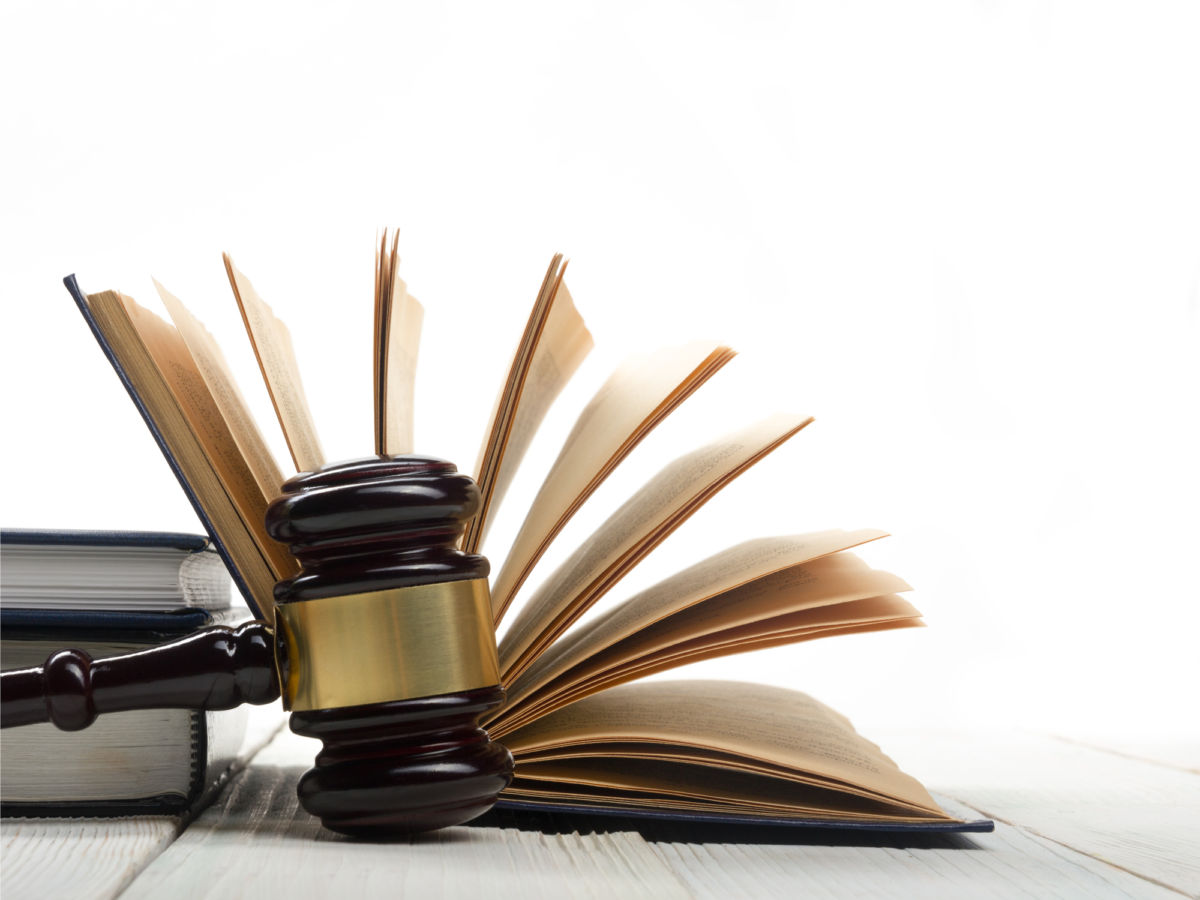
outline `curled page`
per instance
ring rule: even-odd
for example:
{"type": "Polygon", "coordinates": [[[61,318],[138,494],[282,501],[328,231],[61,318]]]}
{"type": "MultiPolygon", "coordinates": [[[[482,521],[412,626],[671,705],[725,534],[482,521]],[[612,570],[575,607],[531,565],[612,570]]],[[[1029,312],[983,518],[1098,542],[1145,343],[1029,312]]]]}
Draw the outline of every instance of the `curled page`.
{"type": "Polygon", "coordinates": [[[161,299],[210,391],[244,460],[252,472],[262,494],[269,501],[279,494],[284,477],[247,405],[219,346],[200,320],[195,317],[179,299],[154,279],[154,284],[161,299]]]}
{"type": "Polygon", "coordinates": [[[398,277],[398,235],[393,235],[391,247],[387,243],[388,232],[384,230],[376,261],[376,284],[374,350],[374,381],[376,453],[380,455],[397,455],[411,453],[414,448],[414,394],[418,352],[423,319],[423,307],[407,290],[405,282],[398,277]]]}
{"type": "Polygon", "coordinates": [[[521,756],[515,781],[505,792],[506,798],[614,809],[664,809],[729,816],[746,815],[872,823],[937,820],[924,809],[865,791],[800,773],[768,774],[747,771],[726,757],[705,757],[688,749],[688,757],[673,757],[650,745],[624,744],[616,746],[588,746],[578,755],[529,760],[521,756]]]}
{"type": "MultiPolygon", "coordinates": [[[[620,645],[659,623],[670,619],[695,606],[738,589],[746,590],[775,573],[792,569],[886,535],[881,531],[865,529],[851,532],[834,530],[810,534],[753,539],[718,553],[636,594],[590,622],[563,636],[546,650],[521,677],[506,686],[507,700],[497,719],[515,715],[518,707],[546,692],[547,686],[569,678],[569,674],[614,645],[620,645]]],[[[809,600],[813,592],[757,592],[775,599],[778,613],[795,606],[797,593],[806,593],[809,600]]]]}
{"type": "Polygon", "coordinates": [[[499,506],[534,435],[550,406],[591,349],[592,340],[563,281],[565,263],[561,255],[556,255],[551,262],[497,401],[483,444],[475,471],[481,498],[480,511],[465,532],[461,546],[467,552],[477,552],[487,532],[495,508],[499,506]]]}
{"type": "Polygon", "coordinates": [[[624,662],[578,686],[565,703],[612,685],[701,660],[826,637],[923,626],[921,615],[908,601],[896,594],[849,599],[813,610],[801,610],[762,618],[729,628],[723,621],[704,621],[704,616],[723,617],[725,612],[715,605],[714,609],[689,611],[680,623],[684,633],[693,628],[703,632],[699,637],[652,652],[634,662],[624,662]]]}
{"type": "Polygon", "coordinates": [[[764,607],[759,596],[746,603],[744,588],[688,610],[673,619],[648,629],[646,633],[603,651],[544,688],[513,712],[503,710],[498,721],[488,724],[489,732],[499,736],[547,713],[614,686],[694,662],[831,636],[920,626],[920,612],[897,594],[872,596],[873,592],[895,587],[907,591],[907,585],[887,573],[875,573],[884,584],[860,586],[857,590],[826,598],[807,609],[779,610],[772,605],[764,607]],[[738,623],[731,612],[744,612],[751,617],[738,623]],[[750,609],[738,608],[744,602],[750,609]]]}
{"type": "Polygon", "coordinates": [[[111,291],[87,296],[88,307],[101,333],[155,424],[172,463],[185,478],[199,507],[229,556],[249,594],[248,601],[269,619],[273,610],[273,589],[276,581],[294,574],[298,567],[286,549],[266,536],[264,518],[267,500],[241,452],[188,347],[176,329],[129,298],[111,291]]]}
{"type": "Polygon", "coordinates": [[[247,332],[295,465],[298,471],[315,471],[325,462],[303,388],[299,370],[288,329],[258,294],[251,283],[234,265],[228,254],[223,255],[228,277],[239,306],[247,332]]]}
{"type": "Polygon", "coordinates": [[[503,683],[511,683],[557,638],[647,554],[729,482],[812,421],[810,417],[778,413],[750,427],[691,452],[669,464],[599,527],[538,589],[523,606],[499,647],[503,683]]]}
{"type": "Polygon", "coordinates": [[[698,342],[628,359],[613,373],[588,404],[573,427],[532,504],[509,553],[492,584],[493,617],[498,623],[539,559],[581,505],[645,436],[734,356],[733,350],[718,344],[698,342]]]}
{"type": "MultiPolygon", "coordinates": [[[[657,682],[620,686],[557,711],[507,736],[505,742],[518,761],[518,772],[523,772],[527,761],[623,756],[635,759],[676,760],[732,771],[761,774],[889,802],[907,808],[909,817],[949,819],[918,781],[902,772],[876,745],[857,734],[847,719],[804,694],[781,688],[733,682],[697,681],[657,682]]],[[[706,788],[699,786],[691,793],[703,796],[706,788]]],[[[637,772],[636,764],[625,768],[637,772]]],[[[593,783],[608,783],[599,777],[593,783]]]]}
{"type": "Polygon", "coordinates": [[[596,652],[570,660],[566,669],[554,664],[558,674],[534,687],[516,682],[510,694],[513,704],[500,711],[500,718],[519,724],[608,686],[693,661],[741,652],[764,640],[788,636],[795,640],[831,633],[848,627],[894,625],[920,616],[906,600],[880,600],[880,596],[910,589],[906,583],[890,573],[872,570],[853,554],[842,553],[778,571],[688,607],[596,652]]]}

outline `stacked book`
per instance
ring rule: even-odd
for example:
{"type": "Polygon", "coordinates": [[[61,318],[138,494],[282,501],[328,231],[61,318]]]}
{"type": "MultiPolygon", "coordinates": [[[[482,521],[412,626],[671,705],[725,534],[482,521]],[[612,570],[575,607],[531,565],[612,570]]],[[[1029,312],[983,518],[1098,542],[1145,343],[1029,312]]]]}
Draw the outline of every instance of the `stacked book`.
{"type": "MultiPolygon", "coordinates": [[[[0,660],[5,670],[39,665],[60,648],[79,648],[96,658],[137,651],[185,635],[207,625],[233,622],[249,617],[245,605],[231,603],[231,583],[225,564],[204,536],[152,532],[40,531],[11,529],[0,532],[0,660]]],[[[244,709],[209,714],[176,709],[126,711],[103,716],[82,732],[65,732],[48,723],[0,730],[0,803],[5,816],[61,816],[183,812],[202,800],[218,785],[240,748],[247,718],[244,709]]]]}

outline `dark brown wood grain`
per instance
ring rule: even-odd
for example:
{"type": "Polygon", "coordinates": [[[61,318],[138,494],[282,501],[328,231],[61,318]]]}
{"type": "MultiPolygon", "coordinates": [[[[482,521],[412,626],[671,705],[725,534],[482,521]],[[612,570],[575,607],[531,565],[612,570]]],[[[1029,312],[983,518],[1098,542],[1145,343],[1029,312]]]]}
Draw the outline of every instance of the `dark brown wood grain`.
{"type": "Polygon", "coordinates": [[[302,564],[301,573],[276,585],[276,600],[282,603],[399,587],[487,577],[490,568],[485,557],[460,552],[455,546],[459,536],[479,507],[479,492],[471,478],[456,471],[453,464],[427,457],[407,456],[358,460],[329,464],[316,472],[298,474],[283,485],[283,493],[267,509],[267,531],[274,539],[286,544],[302,564]]]}
{"type": "MultiPolygon", "coordinates": [[[[489,809],[512,778],[512,759],[507,749],[492,742],[478,724],[479,716],[503,702],[500,685],[468,691],[354,707],[293,713],[290,725],[296,733],[321,739],[323,747],[298,787],[301,805],[331,829],[358,837],[424,831],[471,820],[489,809]]],[[[276,603],[299,603],[331,596],[486,577],[490,569],[486,558],[457,550],[457,540],[480,505],[475,483],[446,462],[426,457],[408,456],[339,462],[292,478],[266,514],[270,536],[287,544],[303,565],[300,574],[276,585],[276,603]]]]}
{"type": "Polygon", "coordinates": [[[263,622],[249,622],[234,628],[220,626],[204,629],[172,643],[137,652],[96,660],[82,650],[66,649],[53,653],[43,666],[4,672],[0,679],[0,724],[10,727],[48,721],[65,730],[79,730],[91,724],[98,714],[144,708],[231,709],[244,703],[263,704],[278,699],[279,689],[274,669],[273,634],[263,622]]]}
{"type": "Polygon", "coordinates": [[[512,778],[512,759],[507,749],[491,740],[477,724],[480,716],[503,701],[503,690],[499,687],[351,708],[292,713],[290,724],[293,732],[322,740],[323,746],[312,768],[301,779],[297,788],[301,805],[333,830],[356,836],[425,831],[468,821],[488,811],[512,778]]]}

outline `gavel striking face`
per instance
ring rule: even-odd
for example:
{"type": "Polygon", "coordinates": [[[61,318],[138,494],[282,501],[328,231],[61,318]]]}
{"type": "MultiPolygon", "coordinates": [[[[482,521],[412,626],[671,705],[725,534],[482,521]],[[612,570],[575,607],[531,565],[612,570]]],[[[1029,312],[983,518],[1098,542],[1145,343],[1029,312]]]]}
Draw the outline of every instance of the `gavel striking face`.
{"type": "Polygon", "coordinates": [[[512,756],[478,727],[479,716],[503,702],[487,584],[488,560],[455,549],[456,542],[480,504],[477,486],[448,463],[425,457],[401,455],[334,464],[291,478],[267,511],[267,530],[274,539],[288,544],[302,566],[299,574],[276,585],[276,628],[261,623],[206,630],[162,648],[96,661],[76,649],[57,652],[42,667],[3,673],[3,726],[49,720],[68,730],[86,727],[98,713],[148,707],[219,709],[271,701],[282,694],[293,732],[322,740],[322,749],[297,786],[301,805],[332,830],[359,836],[425,831],[471,820],[489,809],[512,778],[512,756]]]}

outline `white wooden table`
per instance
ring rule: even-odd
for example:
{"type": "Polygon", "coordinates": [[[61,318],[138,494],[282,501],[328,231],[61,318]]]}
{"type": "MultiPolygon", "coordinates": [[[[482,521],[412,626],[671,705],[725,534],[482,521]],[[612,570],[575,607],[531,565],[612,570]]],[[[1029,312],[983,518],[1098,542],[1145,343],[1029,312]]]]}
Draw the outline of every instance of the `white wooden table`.
{"type": "Polygon", "coordinates": [[[287,897],[522,897],[809,897],[1200,897],[1200,746],[1185,741],[1153,747],[1093,746],[1044,735],[883,734],[872,736],[953,810],[997,820],[994,834],[872,839],[861,836],[815,843],[702,842],[684,832],[645,837],[635,831],[548,834],[519,828],[459,827],[416,839],[383,844],[356,843],[325,832],[298,807],[293,787],[316,745],[282,730],[265,740],[213,804],[189,823],[169,818],[3,821],[0,880],[4,898],[287,897]]]}

